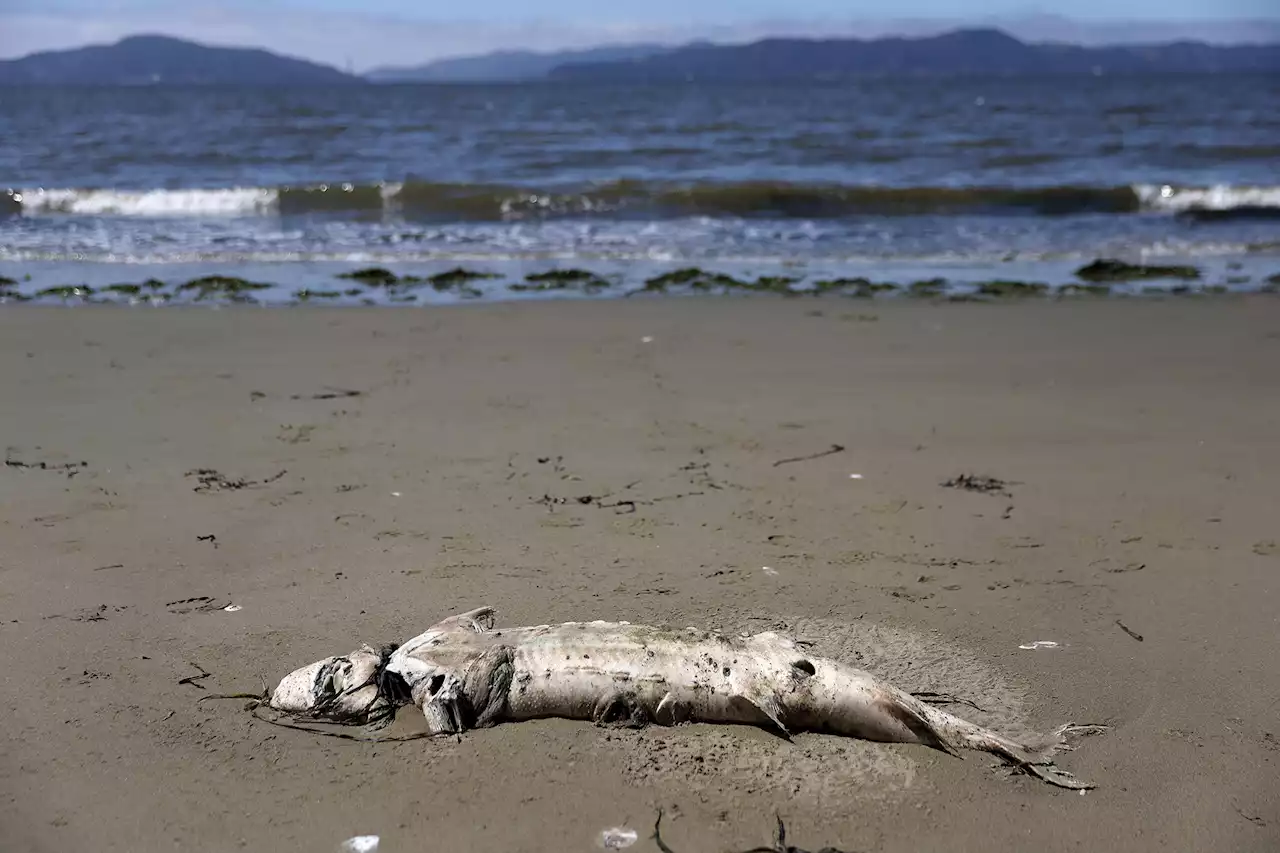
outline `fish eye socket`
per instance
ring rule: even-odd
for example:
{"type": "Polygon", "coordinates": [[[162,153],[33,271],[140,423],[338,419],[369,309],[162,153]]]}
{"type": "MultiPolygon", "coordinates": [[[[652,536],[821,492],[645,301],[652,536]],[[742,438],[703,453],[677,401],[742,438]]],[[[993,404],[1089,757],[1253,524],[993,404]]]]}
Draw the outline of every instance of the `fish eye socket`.
{"type": "Polygon", "coordinates": [[[445,679],[444,675],[437,674],[432,677],[429,684],[429,692],[433,695],[437,693],[443,686],[445,679]]]}
{"type": "Polygon", "coordinates": [[[802,659],[794,662],[792,666],[796,672],[805,676],[814,676],[817,670],[811,661],[802,659]]]}

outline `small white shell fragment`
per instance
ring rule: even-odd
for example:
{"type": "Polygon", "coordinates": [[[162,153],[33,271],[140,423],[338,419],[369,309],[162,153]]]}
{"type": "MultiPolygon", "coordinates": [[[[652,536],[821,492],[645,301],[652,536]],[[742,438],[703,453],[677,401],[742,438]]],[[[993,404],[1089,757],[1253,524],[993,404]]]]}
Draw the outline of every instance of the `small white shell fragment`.
{"type": "Polygon", "coordinates": [[[615,827],[604,830],[601,834],[601,845],[606,849],[619,849],[631,846],[639,839],[636,831],[627,828],[615,827]]]}
{"type": "Polygon", "coordinates": [[[237,612],[243,609],[242,606],[235,604],[230,604],[222,609],[226,612],[237,612]]]}
{"type": "Polygon", "coordinates": [[[389,493],[394,497],[399,497],[401,496],[401,492],[397,491],[389,493]]]}
{"type": "Polygon", "coordinates": [[[767,575],[774,576],[778,575],[777,570],[771,567],[763,566],[761,570],[767,574],[767,575]]]}
{"type": "Polygon", "coordinates": [[[863,479],[863,475],[859,473],[851,473],[849,476],[850,479],[863,479]]]}
{"type": "Polygon", "coordinates": [[[1060,645],[1054,641],[1041,640],[1019,645],[1019,648],[1025,650],[1033,650],[1043,648],[1056,648],[1060,645]]]}
{"type": "Polygon", "coordinates": [[[375,853],[379,846],[380,838],[376,835],[364,835],[352,837],[343,842],[339,848],[340,853],[375,853]]]}
{"type": "Polygon", "coordinates": [[[650,343],[655,339],[651,336],[644,336],[640,339],[642,343],[650,343]]]}

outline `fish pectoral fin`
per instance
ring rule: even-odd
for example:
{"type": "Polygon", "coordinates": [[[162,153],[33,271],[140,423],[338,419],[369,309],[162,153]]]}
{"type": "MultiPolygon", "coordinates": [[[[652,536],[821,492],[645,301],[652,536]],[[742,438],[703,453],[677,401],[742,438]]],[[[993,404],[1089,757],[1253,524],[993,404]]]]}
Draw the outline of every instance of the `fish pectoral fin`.
{"type": "Polygon", "coordinates": [[[654,721],[663,726],[674,726],[688,721],[689,715],[689,707],[677,699],[674,693],[668,691],[660,701],[653,714],[654,721]]]}
{"type": "Polygon", "coordinates": [[[650,716],[634,694],[617,691],[602,696],[594,706],[592,718],[595,725],[631,728],[642,728],[650,722],[650,716]]]}
{"type": "Polygon", "coordinates": [[[463,684],[456,676],[449,676],[436,676],[440,681],[426,697],[420,706],[426,720],[428,730],[431,735],[452,734],[459,734],[466,729],[462,711],[462,701],[464,697],[463,684]]]}
{"type": "Polygon", "coordinates": [[[494,725],[500,721],[507,709],[508,695],[514,675],[513,651],[511,646],[492,646],[469,666],[463,677],[462,693],[474,718],[471,722],[473,727],[482,728],[494,725]]]}
{"type": "Polygon", "coordinates": [[[781,718],[782,707],[776,697],[771,693],[762,690],[738,695],[732,698],[736,702],[743,702],[749,705],[773,723],[780,735],[787,740],[791,740],[791,733],[781,718]]]}

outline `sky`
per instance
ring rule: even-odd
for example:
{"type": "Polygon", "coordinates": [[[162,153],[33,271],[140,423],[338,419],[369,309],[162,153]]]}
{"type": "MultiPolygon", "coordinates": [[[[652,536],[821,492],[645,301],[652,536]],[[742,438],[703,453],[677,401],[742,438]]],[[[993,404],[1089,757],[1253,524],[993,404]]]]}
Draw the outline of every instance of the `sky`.
{"type": "Polygon", "coordinates": [[[1088,42],[1198,37],[1213,41],[1242,41],[1264,31],[1269,40],[1280,40],[1280,1],[1261,0],[1059,0],[1032,7],[1023,0],[894,0],[890,19],[884,3],[871,0],[611,0],[466,0],[462,3],[439,0],[0,0],[0,58],[11,58],[37,51],[111,42],[135,33],[161,33],[212,44],[254,46],[361,71],[377,66],[416,64],[438,58],[517,48],[542,50],[635,42],[681,43],[702,37],[725,42],[747,41],[769,35],[924,35],[961,25],[999,24],[1021,38],[1088,42]]]}

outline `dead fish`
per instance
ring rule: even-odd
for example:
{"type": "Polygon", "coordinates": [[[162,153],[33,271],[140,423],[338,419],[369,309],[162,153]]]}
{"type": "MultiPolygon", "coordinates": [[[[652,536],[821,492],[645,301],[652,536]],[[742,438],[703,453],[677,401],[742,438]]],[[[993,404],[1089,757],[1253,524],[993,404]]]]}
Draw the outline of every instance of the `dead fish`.
{"type": "MultiPolygon", "coordinates": [[[[1070,748],[1067,736],[1094,733],[1105,727],[1065,725],[1056,730],[1049,746],[1040,748],[1021,743],[944,711],[859,669],[805,652],[808,643],[773,632],[730,636],[694,628],[679,629],[601,621],[495,629],[495,609],[485,607],[447,618],[391,652],[375,682],[380,684],[378,699],[390,705],[411,703],[421,709],[431,735],[455,734],[500,723],[555,717],[635,727],[693,722],[755,725],[770,728],[785,738],[802,731],[848,736],[872,741],[924,745],[956,756],[962,748],[995,754],[1012,767],[1054,785],[1081,790],[1093,787],[1053,765],[1053,754],[1070,748]]],[[[308,714],[305,696],[288,704],[294,714],[308,714]]],[[[326,707],[327,719],[335,719],[336,704],[330,699],[326,707]]],[[[309,666],[287,677],[305,681],[309,666]]]]}

